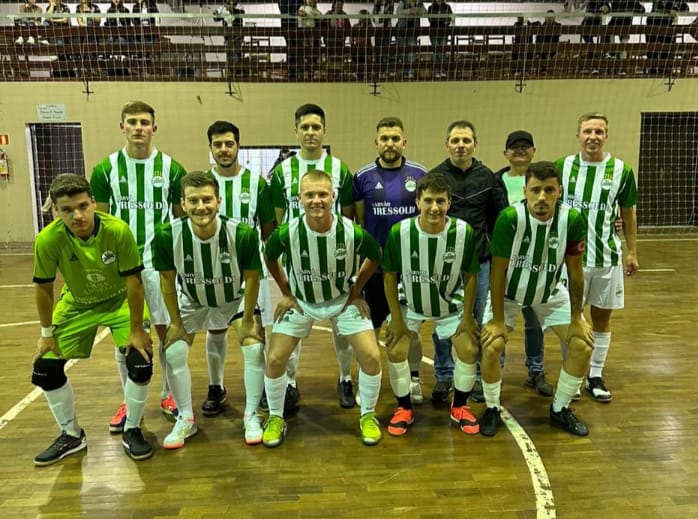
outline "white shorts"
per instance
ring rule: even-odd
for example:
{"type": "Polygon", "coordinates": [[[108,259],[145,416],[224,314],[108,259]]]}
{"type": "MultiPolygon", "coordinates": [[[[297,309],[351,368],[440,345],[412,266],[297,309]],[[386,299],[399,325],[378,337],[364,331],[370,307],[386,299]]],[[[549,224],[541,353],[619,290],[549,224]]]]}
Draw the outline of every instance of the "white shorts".
{"type": "Polygon", "coordinates": [[[584,292],[584,297],[585,305],[592,305],[598,308],[612,310],[624,308],[624,274],[622,265],[618,265],[611,267],[600,267],[596,268],[588,267],[584,268],[585,287],[584,292]]]}
{"type": "Polygon", "coordinates": [[[264,327],[273,325],[273,310],[269,278],[261,278],[260,280],[258,297],[257,306],[260,312],[262,325],[264,327]]]}
{"type": "MultiPolygon", "coordinates": [[[[557,292],[549,298],[546,303],[530,305],[530,307],[536,314],[543,330],[545,330],[551,327],[561,325],[565,326],[571,324],[571,307],[568,290],[562,283],[558,283],[557,292]]],[[[504,305],[504,314],[506,326],[511,330],[513,330],[519,314],[522,310],[523,306],[517,302],[505,298],[504,305]]],[[[483,323],[489,322],[493,317],[491,301],[491,297],[488,293],[488,297],[484,316],[483,323]]]]}
{"type": "Polygon", "coordinates": [[[228,328],[231,321],[236,314],[241,314],[244,310],[244,298],[238,299],[218,307],[211,307],[203,306],[190,299],[185,293],[178,292],[178,301],[181,315],[185,330],[189,335],[203,329],[208,330],[224,330],[228,328]]]}
{"type": "Polygon", "coordinates": [[[306,338],[310,333],[314,322],[329,319],[340,336],[348,336],[365,331],[373,331],[373,325],[370,318],[363,318],[355,305],[349,305],[344,311],[340,312],[349,296],[342,296],[333,300],[317,304],[312,304],[297,300],[304,313],[303,315],[292,309],[286,312],[281,321],[273,324],[272,332],[299,338],[306,338]]]}
{"type": "MultiPolygon", "coordinates": [[[[432,321],[434,331],[440,339],[449,339],[453,337],[463,317],[462,309],[459,313],[437,318],[424,316],[410,309],[405,305],[401,305],[400,308],[407,327],[411,332],[419,334],[420,327],[426,321],[432,321]]],[[[386,320],[390,324],[390,314],[386,320]]]]}
{"type": "Polygon", "coordinates": [[[168,325],[170,321],[169,316],[161,291],[159,272],[151,268],[146,268],[141,272],[141,276],[144,288],[145,300],[150,317],[150,321],[152,325],[168,325]]]}

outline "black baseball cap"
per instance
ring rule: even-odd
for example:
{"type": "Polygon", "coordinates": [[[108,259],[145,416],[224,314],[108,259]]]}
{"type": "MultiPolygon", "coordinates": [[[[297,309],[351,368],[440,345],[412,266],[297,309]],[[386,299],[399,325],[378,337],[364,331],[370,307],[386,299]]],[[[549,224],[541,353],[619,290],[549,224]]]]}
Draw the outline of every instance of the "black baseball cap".
{"type": "Polygon", "coordinates": [[[533,136],[529,132],[522,130],[518,130],[509,134],[506,140],[505,149],[509,149],[515,143],[519,141],[524,141],[528,143],[533,147],[535,146],[533,136]]]}

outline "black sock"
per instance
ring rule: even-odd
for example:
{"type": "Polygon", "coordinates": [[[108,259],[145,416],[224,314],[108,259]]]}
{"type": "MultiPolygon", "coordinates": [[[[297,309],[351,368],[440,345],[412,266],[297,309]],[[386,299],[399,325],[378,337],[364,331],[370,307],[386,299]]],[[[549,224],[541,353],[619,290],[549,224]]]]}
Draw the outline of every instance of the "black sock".
{"type": "Polygon", "coordinates": [[[467,402],[470,392],[466,392],[454,389],[453,407],[457,407],[466,406],[467,402]]]}
{"type": "Polygon", "coordinates": [[[412,409],[412,405],[409,393],[405,396],[401,397],[397,397],[397,405],[398,407],[402,407],[405,409],[412,409]]]}

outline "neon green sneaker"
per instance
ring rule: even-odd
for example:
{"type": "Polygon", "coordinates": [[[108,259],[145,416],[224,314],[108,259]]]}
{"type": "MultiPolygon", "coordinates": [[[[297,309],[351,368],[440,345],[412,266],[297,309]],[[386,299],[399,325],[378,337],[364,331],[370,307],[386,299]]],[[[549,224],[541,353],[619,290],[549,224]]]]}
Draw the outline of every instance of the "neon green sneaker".
{"type": "Polygon", "coordinates": [[[382,437],[379,421],[377,419],[374,412],[369,412],[360,417],[360,426],[363,444],[371,446],[378,444],[382,437]]]}
{"type": "Polygon", "coordinates": [[[284,440],[286,429],[286,423],[282,417],[270,415],[265,423],[262,441],[265,447],[271,448],[279,446],[284,440]]]}

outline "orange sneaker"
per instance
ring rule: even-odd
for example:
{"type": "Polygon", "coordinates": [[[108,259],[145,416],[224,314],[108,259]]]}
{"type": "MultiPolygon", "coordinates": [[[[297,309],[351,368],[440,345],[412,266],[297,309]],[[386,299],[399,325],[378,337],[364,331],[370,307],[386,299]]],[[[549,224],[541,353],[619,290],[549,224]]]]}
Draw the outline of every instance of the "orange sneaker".
{"type": "Polygon", "coordinates": [[[456,423],[464,433],[473,435],[479,433],[480,427],[476,418],[472,413],[469,406],[462,406],[458,407],[452,407],[450,415],[452,421],[456,423]]]}
{"type": "Polygon", "coordinates": [[[178,418],[179,412],[176,404],[171,393],[169,393],[165,399],[161,399],[161,412],[169,419],[174,421],[178,418]]]}
{"type": "Polygon", "coordinates": [[[414,420],[414,413],[412,409],[406,409],[402,407],[397,407],[388,425],[388,431],[391,436],[403,436],[407,431],[408,425],[412,424],[414,420]]]}
{"type": "Polygon", "coordinates": [[[123,432],[123,431],[127,416],[126,411],[126,406],[125,402],[122,402],[119,407],[118,411],[116,413],[112,418],[109,423],[109,431],[112,433],[119,433],[123,432]]]}

